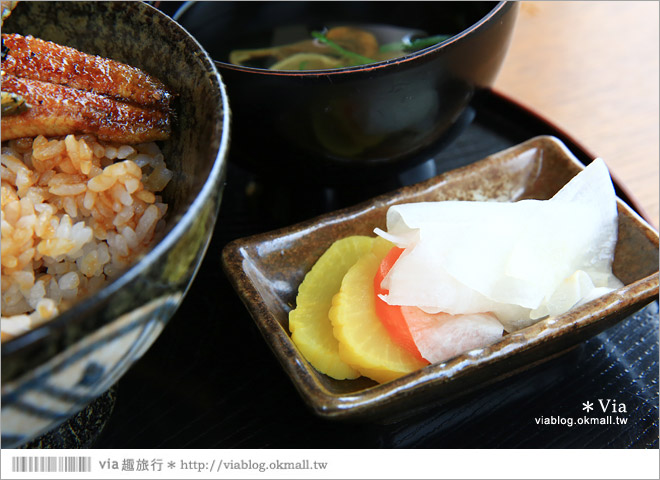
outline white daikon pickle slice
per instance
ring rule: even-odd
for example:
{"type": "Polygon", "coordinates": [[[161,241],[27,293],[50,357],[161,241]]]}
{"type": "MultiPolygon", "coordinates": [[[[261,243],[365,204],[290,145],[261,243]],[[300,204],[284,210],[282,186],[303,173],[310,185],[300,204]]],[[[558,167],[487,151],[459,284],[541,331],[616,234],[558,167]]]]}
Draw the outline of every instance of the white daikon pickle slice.
{"type": "Polygon", "coordinates": [[[503,326],[494,315],[486,313],[463,315],[451,315],[443,313],[431,315],[426,313],[415,307],[402,307],[401,311],[407,323],[416,346],[423,358],[433,363],[445,361],[469,350],[485,347],[501,339],[503,332],[503,326]]]}
{"type": "Polygon", "coordinates": [[[557,306],[570,303],[565,293],[558,292],[554,301],[553,296],[558,288],[573,288],[573,294],[588,295],[586,288],[568,287],[575,280],[567,280],[578,271],[584,272],[596,288],[610,288],[620,285],[611,272],[617,229],[616,197],[607,168],[602,160],[597,159],[569,182],[551,200],[524,200],[512,203],[496,202],[452,201],[403,204],[391,207],[387,215],[387,233],[376,230],[377,234],[387,237],[405,250],[383,281],[383,287],[390,291],[383,299],[390,304],[422,307],[429,311],[439,311],[455,314],[494,312],[509,331],[529,325],[544,312],[565,313],[557,306]]]}

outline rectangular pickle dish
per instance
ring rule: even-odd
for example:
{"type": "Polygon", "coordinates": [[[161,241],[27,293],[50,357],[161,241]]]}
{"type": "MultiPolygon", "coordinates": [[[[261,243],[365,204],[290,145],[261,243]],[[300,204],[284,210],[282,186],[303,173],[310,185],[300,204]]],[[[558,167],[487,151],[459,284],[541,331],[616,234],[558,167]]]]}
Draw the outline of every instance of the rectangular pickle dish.
{"type": "Polygon", "coordinates": [[[262,335],[307,405],[318,415],[324,418],[367,421],[400,418],[449,401],[552,359],[626,318],[658,297],[658,233],[626,204],[618,199],[618,237],[613,266],[613,273],[623,282],[624,286],[559,316],[542,319],[533,325],[506,335],[488,347],[472,350],[444,362],[433,364],[389,382],[380,384],[364,377],[353,380],[336,380],[318,372],[307,362],[291,339],[288,327],[288,314],[294,308],[299,285],[316,261],[335,240],[352,235],[373,235],[374,227],[385,228],[386,212],[391,205],[422,201],[479,200],[515,201],[525,199],[549,199],[584,167],[557,138],[546,136],[538,136],[467,166],[374,198],[355,206],[334,212],[285,228],[232,241],[224,248],[222,256],[224,270],[237,293],[256,323],[262,335]]]}

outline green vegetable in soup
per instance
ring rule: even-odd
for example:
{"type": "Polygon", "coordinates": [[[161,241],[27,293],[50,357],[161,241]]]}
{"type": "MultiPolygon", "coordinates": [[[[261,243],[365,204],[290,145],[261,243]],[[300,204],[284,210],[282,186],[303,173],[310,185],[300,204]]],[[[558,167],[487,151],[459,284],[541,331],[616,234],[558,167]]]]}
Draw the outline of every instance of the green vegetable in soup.
{"type": "Polygon", "coordinates": [[[376,60],[366,57],[354,52],[345,49],[336,43],[329,39],[328,39],[326,35],[320,32],[313,31],[311,34],[315,39],[337,51],[337,53],[347,58],[351,63],[351,65],[359,65],[363,64],[374,63],[376,60]]]}

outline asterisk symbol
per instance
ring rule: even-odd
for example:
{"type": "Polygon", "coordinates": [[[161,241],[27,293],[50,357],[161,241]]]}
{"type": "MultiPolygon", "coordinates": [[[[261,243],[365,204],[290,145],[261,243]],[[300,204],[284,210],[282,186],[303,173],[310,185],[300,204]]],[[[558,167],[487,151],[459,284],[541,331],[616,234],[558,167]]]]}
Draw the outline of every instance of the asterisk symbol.
{"type": "Polygon", "coordinates": [[[175,468],[175,464],[176,465],[174,461],[169,461],[168,464],[168,468],[172,469],[175,468]]]}
{"type": "Polygon", "coordinates": [[[585,402],[583,402],[583,410],[590,412],[592,409],[593,411],[593,403],[589,401],[585,402]]]}

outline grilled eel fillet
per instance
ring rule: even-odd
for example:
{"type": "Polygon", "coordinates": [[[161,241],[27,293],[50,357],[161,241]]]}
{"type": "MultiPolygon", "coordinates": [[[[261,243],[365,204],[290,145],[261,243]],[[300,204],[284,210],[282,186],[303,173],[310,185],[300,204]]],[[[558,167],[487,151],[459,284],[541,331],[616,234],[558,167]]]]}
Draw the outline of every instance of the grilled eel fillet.
{"type": "Polygon", "coordinates": [[[23,137],[91,133],[103,140],[124,143],[138,143],[167,139],[170,134],[170,102],[173,95],[161,82],[138,69],[115,61],[83,53],[71,48],[31,37],[14,34],[3,34],[2,91],[22,96],[31,107],[22,113],[2,116],[2,141],[23,137]]]}
{"type": "Polygon", "coordinates": [[[102,140],[126,143],[139,143],[167,139],[170,133],[169,114],[160,110],[126,103],[104,96],[63,86],[10,75],[3,75],[2,88],[25,98],[33,107],[20,114],[2,117],[2,140],[41,135],[48,136],[65,135],[71,133],[92,133],[102,140]]]}

